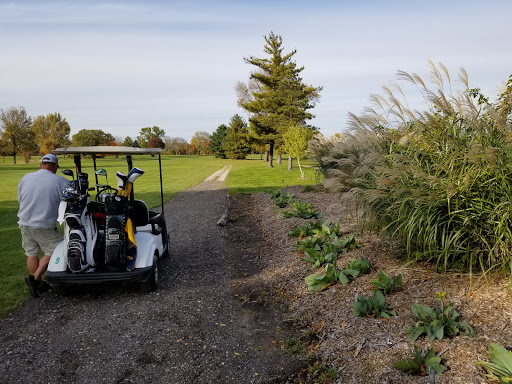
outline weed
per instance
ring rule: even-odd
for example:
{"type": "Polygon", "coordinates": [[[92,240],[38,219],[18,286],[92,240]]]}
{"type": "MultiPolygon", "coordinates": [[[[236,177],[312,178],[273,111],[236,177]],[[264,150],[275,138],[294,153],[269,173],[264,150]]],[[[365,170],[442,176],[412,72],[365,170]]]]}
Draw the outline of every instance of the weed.
{"type": "Polygon", "coordinates": [[[410,334],[410,341],[413,342],[419,337],[423,335],[427,335],[430,342],[437,338],[441,340],[445,337],[452,337],[459,334],[463,334],[475,336],[476,332],[467,324],[459,321],[459,315],[452,306],[451,303],[445,306],[444,302],[445,292],[437,292],[438,298],[441,303],[441,308],[433,309],[426,305],[416,303],[412,304],[412,311],[420,320],[413,326],[408,328],[404,334],[410,334]]]}
{"type": "Polygon", "coordinates": [[[386,294],[390,293],[397,289],[402,283],[402,274],[399,275],[393,279],[390,278],[388,274],[379,270],[377,279],[371,280],[372,285],[377,289],[382,291],[385,295],[386,294]]]}
{"type": "Polygon", "coordinates": [[[309,376],[316,382],[324,384],[330,384],[335,382],[339,375],[338,371],[336,369],[328,367],[324,365],[318,364],[314,364],[316,365],[309,366],[308,369],[309,376]]]}
{"type": "Polygon", "coordinates": [[[306,351],[306,347],[303,343],[301,337],[295,337],[297,338],[292,338],[288,339],[283,342],[283,349],[288,353],[292,355],[303,355],[306,351]]]}
{"type": "Polygon", "coordinates": [[[397,316],[396,312],[387,308],[383,294],[379,290],[375,290],[372,298],[367,298],[363,296],[357,296],[356,301],[353,305],[353,315],[360,317],[367,316],[382,317],[390,320],[390,316],[397,316]]]}
{"type": "Polygon", "coordinates": [[[316,211],[311,203],[304,203],[299,201],[295,201],[292,205],[292,207],[288,209],[283,211],[283,215],[285,218],[296,217],[300,217],[306,219],[310,219],[321,218],[322,216],[321,212],[316,211]]]}
{"type": "Polygon", "coordinates": [[[395,368],[406,372],[413,375],[417,375],[424,376],[429,375],[432,373],[436,374],[440,374],[447,370],[447,367],[441,364],[441,358],[435,355],[434,349],[430,349],[427,353],[422,354],[416,345],[414,345],[413,357],[403,361],[396,362],[393,364],[395,368]]]}

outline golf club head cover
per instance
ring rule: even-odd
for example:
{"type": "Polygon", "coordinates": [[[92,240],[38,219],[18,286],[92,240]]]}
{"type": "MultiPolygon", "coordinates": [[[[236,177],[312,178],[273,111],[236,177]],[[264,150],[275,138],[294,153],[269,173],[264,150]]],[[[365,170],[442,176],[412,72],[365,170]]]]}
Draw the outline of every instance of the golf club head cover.
{"type": "Polygon", "coordinates": [[[129,173],[128,175],[128,179],[127,181],[133,184],[135,180],[143,174],[144,174],[144,170],[137,168],[132,168],[129,173]]]}
{"type": "Polygon", "coordinates": [[[116,174],[117,180],[117,186],[119,190],[125,190],[127,181],[128,181],[128,176],[126,175],[122,172],[118,171],[116,174]]]}

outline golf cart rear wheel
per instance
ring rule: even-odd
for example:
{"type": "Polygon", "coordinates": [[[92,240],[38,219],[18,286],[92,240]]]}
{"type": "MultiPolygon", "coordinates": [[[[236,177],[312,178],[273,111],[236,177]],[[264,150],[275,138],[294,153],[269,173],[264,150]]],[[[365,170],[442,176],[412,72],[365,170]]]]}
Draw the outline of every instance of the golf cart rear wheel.
{"type": "Polygon", "coordinates": [[[158,265],[158,258],[156,252],[153,258],[153,262],[151,274],[148,280],[142,283],[141,282],[141,286],[142,292],[147,293],[152,292],[156,290],[158,285],[159,270],[158,265]]]}

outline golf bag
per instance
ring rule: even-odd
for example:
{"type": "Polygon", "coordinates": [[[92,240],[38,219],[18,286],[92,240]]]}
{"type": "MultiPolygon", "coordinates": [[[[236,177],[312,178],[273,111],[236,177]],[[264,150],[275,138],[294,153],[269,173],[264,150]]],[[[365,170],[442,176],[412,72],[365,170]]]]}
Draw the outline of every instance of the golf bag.
{"type": "Polygon", "coordinates": [[[105,200],[105,264],[107,265],[120,267],[126,265],[126,240],[127,236],[125,230],[129,211],[126,198],[122,196],[115,196],[105,200]]]}
{"type": "Polygon", "coordinates": [[[64,208],[63,217],[58,220],[64,222],[65,239],[67,246],[67,261],[68,267],[71,272],[81,272],[91,266],[96,265],[95,252],[98,233],[97,227],[88,208],[89,207],[90,197],[88,193],[88,177],[87,173],[77,172],[77,180],[72,181],[63,192],[61,198],[61,204],[64,208]]]}

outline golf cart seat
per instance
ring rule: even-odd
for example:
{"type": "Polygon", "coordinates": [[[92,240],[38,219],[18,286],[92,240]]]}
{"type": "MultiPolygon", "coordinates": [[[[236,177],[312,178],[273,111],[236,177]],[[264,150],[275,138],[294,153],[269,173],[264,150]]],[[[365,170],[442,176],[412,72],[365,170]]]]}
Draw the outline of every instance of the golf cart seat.
{"type": "Polygon", "coordinates": [[[131,217],[133,223],[136,228],[137,232],[146,232],[151,233],[155,235],[159,235],[162,231],[164,216],[160,213],[158,213],[148,210],[147,205],[143,201],[139,200],[134,200],[132,204],[132,208],[131,217]]]}
{"type": "Polygon", "coordinates": [[[131,204],[132,208],[131,210],[130,217],[132,220],[134,226],[140,231],[139,227],[143,227],[149,224],[149,211],[146,203],[140,200],[134,200],[131,204]]]}

